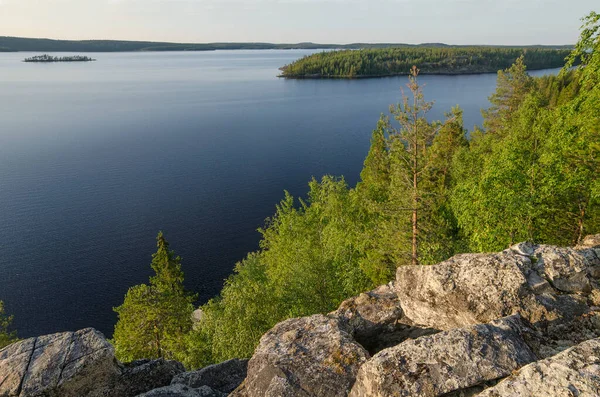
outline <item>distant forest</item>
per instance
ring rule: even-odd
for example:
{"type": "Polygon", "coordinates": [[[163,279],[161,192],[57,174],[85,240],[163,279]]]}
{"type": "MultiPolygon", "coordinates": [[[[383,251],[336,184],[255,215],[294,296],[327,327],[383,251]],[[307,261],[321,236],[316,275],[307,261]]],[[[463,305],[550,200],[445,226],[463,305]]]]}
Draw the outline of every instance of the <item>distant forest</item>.
{"type": "MultiPolygon", "coordinates": [[[[261,43],[180,43],[137,41],[93,40],[78,41],[12,37],[0,36],[0,52],[11,51],[68,52],[118,52],[141,51],[201,51],[224,50],[255,49],[351,49],[405,47],[409,48],[418,47],[428,47],[441,48],[450,46],[440,43],[431,43],[415,45],[386,43],[356,43],[343,45],[337,44],[321,44],[311,43],[283,44],[261,43]]],[[[536,48],[547,48],[566,49],[572,46],[536,46],[536,48]]]]}
{"type": "Polygon", "coordinates": [[[509,47],[401,47],[393,48],[329,51],[306,56],[281,68],[282,72],[280,77],[293,78],[345,78],[376,77],[400,75],[409,75],[412,65],[418,65],[421,74],[450,74],[495,73],[510,66],[522,55],[530,70],[564,67],[565,59],[571,52],[567,49],[561,49],[530,47],[517,48],[509,47]]]}

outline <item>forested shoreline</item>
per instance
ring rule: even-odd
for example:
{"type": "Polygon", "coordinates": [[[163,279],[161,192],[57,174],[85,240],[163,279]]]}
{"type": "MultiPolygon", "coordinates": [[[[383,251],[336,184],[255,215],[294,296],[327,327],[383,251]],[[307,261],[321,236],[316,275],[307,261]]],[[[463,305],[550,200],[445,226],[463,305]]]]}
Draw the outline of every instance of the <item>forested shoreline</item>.
{"type": "MultiPolygon", "coordinates": [[[[342,177],[327,176],[310,181],[307,199],[296,199],[287,193],[261,230],[260,249],[239,262],[218,296],[201,306],[200,321],[192,321],[195,295],[184,288],[184,265],[160,233],[157,238],[157,249],[151,264],[155,274],[147,283],[130,288],[122,305],[114,309],[118,315],[113,341],[118,358],[123,361],[161,357],[179,360],[192,369],[234,358],[250,357],[262,335],[282,320],[335,310],[343,300],[393,280],[397,266],[434,264],[462,252],[497,252],[521,241],[567,246],[577,244],[585,235],[600,232],[600,25],[600,14],[592,13],[584,20],[580,40],[559,75],[534,78],[527,73],[527,55],[517,57],[513,64],[498,73],[497,87],[484,114],[484,125],[468,134],[463,125],[460,107],[449,108],[443,121],[430,121],[425,117],[432,107],[418,81],[419,69],[412,68],[405,96],[381,116],[374,129],[358,185],[350,187],[342,177]]],[[[17,336],[9,330],[11,318],[4,315],[0,303],[0,347],[17,336]]]]}
{"type": "MultiPolygon", "coordinates": [[[[227,42],[217,43],[182,43],[139,41],[113,40],[59,40],[40,38],[29,38],[0,36],[0,51],[69,52],[123,52],[146,51],[204,51],[227,50],[258,50],[281,49],[351,49],[403,47],[407,48],[432,47],[454,47],[458,48],[462,46],[451,46],[441,43],[408,44],[402,43],[356,43],[346,44],[324,43],[314,43],[310,42],[298,43],[227,42]]],[[[560,46],[530,46],[526,48],[540,48],[570,50],[572,46],[558,45],[560,46]]],[[[496,48],[515,48],[511,46],[499,46],[496,48]]]]}
{"type": "Polygon", "coordinates": [[[306,56],[281,68],[282,73],[279,77],[300,79],[305,78],[317,79],[322,78],[367,78],[409,75],[412,65],[418,65],[421,74],[445,74],[449,75],[466,74],[495,73],[510,66],[523,54],[529,70],[536,70],[563,67],[570,51],[566,49],[526,48],[473,47],[401,47],[397,48],[345,50],[322,52],[306,56]]]}

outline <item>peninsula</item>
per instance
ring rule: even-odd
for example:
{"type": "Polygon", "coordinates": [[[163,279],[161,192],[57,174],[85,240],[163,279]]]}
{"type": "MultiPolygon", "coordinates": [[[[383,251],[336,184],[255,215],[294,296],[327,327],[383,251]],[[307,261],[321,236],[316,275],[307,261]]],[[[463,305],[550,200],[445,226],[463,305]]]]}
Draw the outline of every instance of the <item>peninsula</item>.
{"type": "Polygon", "coordinates": [[[418,65],[421,74],[468,74],[495,73],[510,66],[519,56],[523,55],[529,70],[564,67],[565,57],[571,52],[566,49],[560,49],[533,47],[524,47],[520,48],[506,47],[405,47],[375,48],[355,50],[346,50],[322,52],[306,56],[279,69],[283,72],[279,77],[290,78],[350,78],[383,77],[409,74],[412,65],[418,65]]]}
{"type": "Polygon", "coordinates": [[[56,57],[45,54],[43,55],[36,56],[25,58],[23,62],[49,63],[52,62],[87,62],[94,61],[96,60],[86,56],[80,56],[78,55],[74,56],[56,57]]]}

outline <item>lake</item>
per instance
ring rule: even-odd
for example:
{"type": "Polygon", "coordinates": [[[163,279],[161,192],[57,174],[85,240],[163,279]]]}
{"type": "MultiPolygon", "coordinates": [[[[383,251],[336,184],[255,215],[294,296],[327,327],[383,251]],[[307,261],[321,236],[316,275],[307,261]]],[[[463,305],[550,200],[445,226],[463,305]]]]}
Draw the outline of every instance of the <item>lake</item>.
{"type": "MultiPolygon", "coordinates": [[[[120,304],[129,286],[146,282],[152,272],[150,265],[157,232],[163,230],[172,247],[182,258],[187,288],[200,293],[200,303],[217,294],[236,262],[258,247],[259,235],[256,231],[273,212],[286,189],[296,196],[306,194],[309,179],[327,174],[344,175],[351,186],[356,183],[369,146],[370,136],[380,114],[400,99],[400,87],[406,85],[406,77],[357,80],[286,80],[276,78],[279,67],[313,51],[275,50],[160,53],[89,53],[97,62],[40,64],[19,62],[30,53],[0,53],[0,299],[5,301],[7,312],[15,315],[14,324],[21,337],[94,327],[111,336],[116,317],[111,308],[120,304]]],[[[430,116],[436,120],[457,103],[463,108],[466,128],[482,123],[480,109],[488,106],[487,97],[495,90],[495,74],[454,76],[422,76],[426,98],[437,102],[430,116]]]]}

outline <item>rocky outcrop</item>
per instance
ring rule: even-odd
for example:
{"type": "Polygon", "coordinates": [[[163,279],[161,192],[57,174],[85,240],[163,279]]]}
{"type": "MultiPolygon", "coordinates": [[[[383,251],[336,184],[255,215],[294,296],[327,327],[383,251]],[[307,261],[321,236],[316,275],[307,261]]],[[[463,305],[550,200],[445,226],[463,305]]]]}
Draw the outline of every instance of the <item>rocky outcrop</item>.
{"type": "Polygon", "coordinates": [[[537,359],[523,338],[523,333],[528,331],[518,315],[489,323],[466,327],[406,341],[394,347],[383,350],[378,353],[360,368],[356,382],[349,397],[373,397],[398,396],[433,397],[474,386],[509,375],[515,370],[537,359]]]}
{"type": "Polygon", "coordinates": [[[591,397],[600,395],[600,339],[594,339],[582,343],[575,347],[566,350],[552,357],[527,365],[506,379],[479,394],[478,397],[525,396],[550,396],[559,397],[586,396],[591,397]]]}
{"type": "Polygon", "coordinates": [[[173,385],[180,384],[193,388],[199,388],[205,386],[224,393],[230,393],[240,385],[246,377],[247,372],[248,360],[232,359],[219,364],[209,366],[197,371],[183,373],[174,377],[171,382],[173,385]]]}
{"type": "Polygon", "coordinates": [[[133,396],[146,391],[169,384],[173,376],[183,371],[181,364],[162,360],[137,362],[124,366],[115,359],[113,348],[103,335],[94,329],[89,328],[75,332],[67,332],[26,339],[8,346],[0,351],[0,397],[27,397],[50,396],[73,397],[117,396],[124,397],[133,396]]]}
{"type": "Polygon", "coordinates": [[[85,329],[74,333],[69,332],[32,338],[10,345],[0,351],[0,396],[10,397],[15,396],[24,397],[51,394],[68,397],[77,397],[85,395],[91,395],[97,391],[97,385],[107,383],[114,377],[120,375],[120,368],[114,357],[113,348],[100,333],[92,329],[85,329]]]}
{"type": "Polygon", "coordinates": [[[593,249],[578,250],[522,243],[498,254],[462,254],[434,266],[405,266],[398,268],[395,286],[405,315],[417,324],[440,329],[450,329],[467,325],[488,322],[494,319],[517,313],[532,323],[545,322],[554,326],[567,323],[589,312],[588,300],[594,289],[590,279],[600,262],[593,249]]]}
{"type": "Polygon", "coordinates": [[[347,396],[354,381],[359,368],[369,357],[369,353],[352,338],[350,328],[340,319],[318,315],[308,317],[288,320],[278,324],[261,338],[259,345],[248,365],[248,375],[243,385],[234,392],[233,396],[269,397],[295,396],[299,397],[322,396],[347,396]]]}
{"type": "MultiPolygon", "coordinates": [[[[458,255],[435,266],[405,266],[398,269],[395,282],[344,301],[337,310],[328,315],[289,320],[279,324],[265,335],[250,362],[246,381],[231,395],[238,396],[346,396],[351,385],[350,396],[474,396],[486,389],[503,388],[502,380],[526,365],[539,359],[549,358],[584,341],[598,337],[600,332],[600,292],[598,285],[600,254],[595,238],[587,238],[575,249],[521,243],[499,253],[458,255]],[[335,350],[340,344],[353,347],[342,354],[336,354],[335,350]],[[329,368],[332,362],[344,362],[337,373],[329,368]],[[373,357],[363,351],[356,359],[349,359],[363,346],[373,357]]],[[[503,392],[499,395],[538,395],[503,392]]]]}
{"type": "MultiPolygon", "coordinates": [[[[115,359],[113,348],[99,332],[89,329],[27,339],[0,349],[0,397],[222,397],[228,395],[235,397],[285,397],[442,396],[446,397],[551,396],[600,396],[600,235],[586,237],[575,249],[520,243],[500,253],[459,255],[434,266],[405,266],[398,269],[395,281],[345,301],[332,313],[288,320],[278,324],[263,336],[250,361],[236,359],[185,374],[181,363],[163,360],[144,360],[125,365],[115,359]]],[[[201,312],[197,312],[197,321],[202,321],[201,312]]]]}

